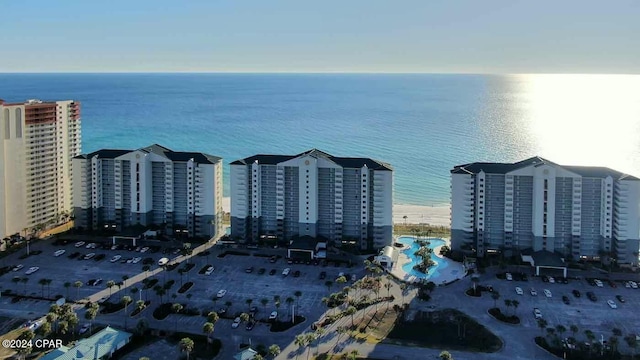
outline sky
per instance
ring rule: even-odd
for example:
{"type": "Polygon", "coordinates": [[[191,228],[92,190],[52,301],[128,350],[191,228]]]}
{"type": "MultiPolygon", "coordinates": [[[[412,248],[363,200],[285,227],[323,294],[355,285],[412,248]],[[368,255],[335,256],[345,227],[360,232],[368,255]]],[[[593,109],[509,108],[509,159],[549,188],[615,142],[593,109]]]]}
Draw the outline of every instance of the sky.
{"type": "Polygon", "coordinates": [[[640,73],[640,1],[548,0],[445,0],[329,0],[315,1],[293,0],[127,0],[92,1],[80,0],[29,0],[13,1],[0,1],[0,72],[416,72],[439,73],[640,73]]]}

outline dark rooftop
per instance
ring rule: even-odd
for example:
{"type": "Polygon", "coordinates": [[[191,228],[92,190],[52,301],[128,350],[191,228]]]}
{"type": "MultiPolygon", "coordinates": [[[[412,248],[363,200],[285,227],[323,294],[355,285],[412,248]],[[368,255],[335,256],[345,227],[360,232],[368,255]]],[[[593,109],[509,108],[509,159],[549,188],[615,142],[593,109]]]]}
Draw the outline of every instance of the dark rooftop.
{"type": "MultiPolygon", "coordinates": [[[[194,162],[204,164],[214,164],[220,161],[222,158],[207,154],[196,152],[176,152],[157,144],[153,144],[144,148],[139,149],[140,151],[157,154],[173,161],[184,162],[193,159],[194,162]]],[[[87,154],[77,155],[76,158],[89,159],[97,156],[98,158],[113,159],[131,152],[136,151],[135,150],[107,149],[103,149],[87,154]]]]}
{"type": "Polygon", "coordinates": [[[260,164],[273,165],[303,156],[323,157],[345,168],[360,168],[366,165],[369,169],[378,170],[387,170],[392,171],[393,169],[390,164],[369,158],[345,157],[337,157],[316,149],[311,149],[311,150],[295,155],[274,155],[260,154],[239,160],[233,161],[230,165],[246,165],[251,164],[257,161],[260,164]]]}
{"type": "Polygon", "coordinates": [[[610,168],[602,167],[576,166],[571,166],[559,165],[543,158],[535,156],[516,163],[498,163],[478,162],[454,166],[450,173],[455,174],[476,174],[482,171],[489,174],[504,174],[529,166],[534,166],[542,164],[548,164],[557,166],[581,176],[586,177],[605,178],[609,176],[618,180],[640,180],[633,176],[619,172],[610,168]]]}
{"type": "Polygon", "coordinates": [[[557,253],[544,250],[534,252],[532,249],[527,249],[520,252],[524,256],[526,255],[531,256],[534,262],[534,266],[562,267],[566,267],[568,266],[563,260],[561,255],[557,253]]]}

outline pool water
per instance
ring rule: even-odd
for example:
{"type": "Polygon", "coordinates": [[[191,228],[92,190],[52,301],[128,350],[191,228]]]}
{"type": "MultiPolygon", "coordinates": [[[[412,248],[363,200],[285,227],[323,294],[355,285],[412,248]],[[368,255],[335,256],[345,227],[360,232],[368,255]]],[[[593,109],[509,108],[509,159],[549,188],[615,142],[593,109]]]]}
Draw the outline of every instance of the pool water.
{"type": "MultiPolygon", "coordinates": [[[[418,278],[426,279],[430,279],[435,282],[435,281],[440,275],[440,271],[448,267],[451,260],[437,256],[435,251],[430,254],[431,258],[436,265],[429,268],[427,275],[412,268],[416,265],[421,263],[423,259],[413,254],[421,247],[415,240],[416,238],[412,236],[400,236],[396,242],[411,246],[401,251],[412,261],[402,266],[403,271],[418,278]]],[[[428,238],[429,243],[428,247],[434,249],[439,246],[447,244],[444,240],[435,238],[428,238]]]]}

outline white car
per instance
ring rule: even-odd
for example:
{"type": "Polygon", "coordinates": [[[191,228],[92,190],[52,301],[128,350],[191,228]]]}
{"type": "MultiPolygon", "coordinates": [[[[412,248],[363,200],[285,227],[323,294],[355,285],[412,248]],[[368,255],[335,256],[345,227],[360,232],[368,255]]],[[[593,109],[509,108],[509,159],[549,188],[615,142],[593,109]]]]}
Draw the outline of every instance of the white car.
{"type": "Polygon", "coordinates": [[[551,290],[550,292],[548,289],[544,289],[544,293],[547,298],[551,298],[552,296],[551,290]]]}
{"type": "Polygon", "coordinates": [[[81,242],[77,242],[75,245],[76,248],[79,248],[85,245],[86,243],[83,241],[79,241],[81,242]]]}
{"type": "Polygon", "coordinates": [[[16,272],[22,269],[23,267],[24,269],[24,265],[20,264],[16,265],[12,270],[12,271],[16,272]]]}
{"type": "Polygon", "coordinates": [[[638,285],[635,281],[631,281],[629,282],[631,287],[631,288],[636,289],[638,289],[638,285]]]}
{"type": "Polygon", "coordinates": [[[149,247],[142,247],[140,251],[142,253],[147,253],[145,252],[149,251],[149,247]]]}
{"type": "Polygon", "coordinates": [[[617,308],[617,304],[614,304],[616,303],[612,300],[608,300],[607,303],[612,309],[616,309],[617,308]]]}
{"type": "Polygon", "coordinates": [[[505,276],[506,276],[506,280],[508,281],[512,281],[513,279],[512,274],[510,273],[506,273],[505,276]]]}
{"type": "Polygon", "coordinates": [[[109,296],[105,296],[101,298],[96,302],[99,304],[101,304],[107,301],[108,299],[109,301],[109,296]]]}
{"type": "Polygon", "coordinates": [[[627,281],[626,283],[625,281],[625,287],[627,288],[631,288],[631,283],[627,281]]]}
{"type": "Polygon", "coordinates": [[[65,252],[65,250],[61,249],[59,250],[57,250],[54,254],[55,257],[58,257],[64,254],[65,252]]]}
{"type": "Polygon", "coordinates": [[[603,282],[600,280],[597,279],[594,281],[597,287],[603,287],[603,282]]]}
{"type": "Polygon", "coordinates": [[[535,319],[540,319],[542,318],[542,314],[540,310],[538,308],[534,308],[533,312],[535,317],[535,319]]]}
{"type": "Polygon", "coordinates": [[[232,324],[232,328],[237,328],[241,322],[241,321],[240,317],[236,317],[233,322],[232,324]]]}
{"type": "Polygon", "coordinates": [[[118,246],[119,245],[112,245],[111,248],[111,250],[117,250],[118,246]]]}
{"type": "Polygon", "coordinates": [[[140,257],[135,257],[134,259],[133,257],[132,263],[136,264],[140,262],[143,259],[140,257]]]}
{"type": "Polygon", "coordinates": [[[269,320],[275,320],[277,318],[278,314],[278,312],[276,311],[272,311],[269,317],[269,320]]]}
{"type": "Polygon", "coordinates": [[[532,288],[530,291],[531,295],[533,296],[537,296],[537,292],[536,290],[532,288]]]}
{"type": "Polygon", "coordinates": [[[39,267],[31,267],[24,273],[27,275],[33,274],[34,273],[38,271],[39,269],[39,267]]]}
{"type": "Polygon", "coordinates": [[[206,275],[211,275],[214,271],[214,267],[212,266],[210,266],[206,269],[205,274],[206,275]]]}
{"type": "Polygon", "coordinates": [[[516,286],[515,291],[518,295],[523,295],[523,291],[522,288],[518,287],[517,288],[516,286]]]}
{"type": "Polygon", "coordinates": [[[84,324],[81,328],[80,327],[79,334],[83,334],[87,332],[89,330],[90,326],[90,324],[84,324]]]}
{"type": "Polygon", "coordinates": [[[98,245],[94,243],[90,243],[86,245],[86,249],[95,249],[97,246],[98,245]]]}
{"type": "Polygon", "coordinates": [[[548,279],[549,283],[555,283],[555,279],[553,277],[549,277],[548,279]]]}
{"type": "Polygon", "coordinates": [[[288,276],[290,272],[290,268],[285,268],[282,273],[283,276],[288,276]]]}
{"type": "Polygon", "coordinates": [[[224,290],[219,290],[217,294],[217,298],[221,298],[225,296],[227,292],[227,291],[223,289],[224,290]]]}
{"type": "Polygon", "coordinates": [[[113,256],[111,260],[109,261],[113,263],[114,263],[120,260],[123,257],[120,255],[116,255],[114,256],[113,256]]]}
{"type": "Polygon", "coordinates": [[[86,260],[92,259],[95,255],[95,253],[88,253],[90,254],[86,254],[84,257],[85,261],[86,260]]]}

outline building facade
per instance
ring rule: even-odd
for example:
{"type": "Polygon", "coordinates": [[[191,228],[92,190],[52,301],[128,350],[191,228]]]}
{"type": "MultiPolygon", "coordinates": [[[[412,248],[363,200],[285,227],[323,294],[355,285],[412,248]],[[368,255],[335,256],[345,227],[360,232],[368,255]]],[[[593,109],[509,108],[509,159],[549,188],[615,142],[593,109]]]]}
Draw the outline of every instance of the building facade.
{"type": "Polygon", "coordinates": [[[77,156],[73,160],[74,196],[74,212],[76,226],[94,230],[111,227],[119,231],[130,226],[138,224],[145,226],[156,225],[167,234],[181,233],[187,236],[212,237],[220,233],[222,226],[222,159],[211,155],[192,152],[175,152],[165,147],[156,144],[137,150],[100,150],[89,154],[77,156]]]}
{"type": "Polygon", "coordinates": [[[23,103],[10,103],[0,100],[0,138],[2,142],[0,149],[0,213],[0,233],[5,236],[51,224],[58,221],[64,216],[71,213],[73,203],[72,190],[72,158],[81,153],[81,132],[80,103],[73,101],[44,102],[39,100],[29,100],[23,103]]]}
{"type": "Polygon", "coordinates": [[[231,215],[232,237],[250,242],[257,242],[261,237],[269,236],[287,240],[303,237],[322,238],[337,246],[347,243],[355,245],[361,249],[379,249],[392,243],[393,170],[389,164],[366,158],[352,158],[336,157],[315,149],[296,155],[257,155],[231,163],[231,215]]]}
{"type": "Polygon", "coordinates": [[[561,166],[539,157],[534,157],[517,163],[474,163],[456,166],[451,171],[451,213],[452,247],[458,250],[473,250],[480,258],[489,252],[527,249],[555,252],[574,259],[594,259],[605,255],[614,257],[620,264],[638,264],[640,229],[640,179],[604,167],[561,166]]]}

